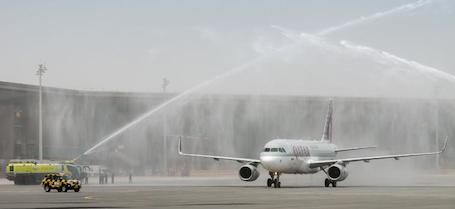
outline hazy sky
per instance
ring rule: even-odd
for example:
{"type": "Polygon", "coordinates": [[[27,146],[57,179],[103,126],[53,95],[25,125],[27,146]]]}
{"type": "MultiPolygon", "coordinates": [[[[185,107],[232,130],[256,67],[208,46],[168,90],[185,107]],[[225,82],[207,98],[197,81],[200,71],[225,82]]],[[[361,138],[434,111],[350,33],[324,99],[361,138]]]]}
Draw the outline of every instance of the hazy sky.
{"type": "MultiPolygon", "coordinates": [[[[213,0],[197,1],[99,1],[95,0],[53,1],[46,0],[40,1],[0,0],[0,80],[32,84],[37,83],[35,72],[39,63],[46,63],[49,70],[45,76],[45,85],[58,87],[91,90],[160,91],[162,78],[166,76],[171,82],[169,90],[175,92],[182,91],[270,51],[293,43],[270,25],[278,25],[296,32],[314,33],[359,17],[369,15],[416,1],[410,0],[357,0],[335,1],[324,0],[304,1],[217,1],[213,0]]],[[[346,40],[387,51],[404,58],[422,63],[455,75],[455,2],[447,0],[435,0],[431,3],[415,10],[392,15],[340,31],[324,38],[331,43],[346,40]]],[[[287,67],[299,68],[299,64],[279,67],[281,82],[276,81],[272,88],[279,88],[290,82],[299,82],[298,77],[308,77],[308,69],[287,71],[287,67]]],[[[257,82],[260,89],[276,76],[275,66],[259,75],[268,79],[257,82]]],[[[339,58],[346,69],[355,68],[364,72],[364,66],[375,65],[370,63],[359,66],[354,59],[349,61],[339,58]]],[[[325,54],[320,52],[320,57],[312,55],[313,65],[300,65],[318,70],[318,59],[323,63],[325,54]]],[[[289,62],[307,59],[297,51],[289,62]]],[[[328,69],[338,64],[324,66],[324,73],[332,73],[328,69]]],[[[247,82],[255,82],[256,78],[251,72],[247,82]]],[[[303,85],[292,85],[289,89],[307,88],[303,85]]],[[[341,75],[340,79],[364,79],[341,75]]],[[[342,74],[357,73],[353,71],[333,71],[342,74]]],[[[231,79],[222,89],[237,82],[231,79]]],[[[268,64],[264,64],[261,68],[267,68],[268,64]]],[[[328,54],[332,58],[338,55],[328,54]]]]}

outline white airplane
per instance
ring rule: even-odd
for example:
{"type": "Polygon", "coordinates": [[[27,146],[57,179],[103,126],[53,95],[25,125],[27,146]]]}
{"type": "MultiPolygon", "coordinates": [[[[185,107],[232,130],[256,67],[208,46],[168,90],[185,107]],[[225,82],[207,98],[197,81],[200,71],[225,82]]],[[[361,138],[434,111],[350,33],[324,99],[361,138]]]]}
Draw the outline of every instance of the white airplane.
{"type": "Polygon", "coordinates": [[[324,183],[325,187],[331,186],[336,187],[338,182],[345,180],[348,175],[346,167],[348,163],[360,161],[368,162],[372,160],[387,159],[392,158],[396,160],[400,158],[430,155],[438,155],[445,151],[447,146],[447,136],[444,142],[443,148],[439,151],[418,153],[400,154],[351,158],[346,158],[336,159],[337,153],[341,152],[364,149],[375,148],[373,147],[358,147],[338,149],[336,145],[332,143],[332,101],[330,101],[322,138],[318,140],[282,139],[275,139],[268,142],[260,154],[260,159],[254,159],[197,154],[188,154],[182,152],[181,138],[180,137],[178,151],[180,155],[194,157],[211,158],[215,160],[230,160],[245,164],[239,169],[239,176],[242,181],[255,181],[260,175],[257,169],[258,165],[260,165],[269,172],[270,177],[267,181],[267,187],[281,188],[280,174],[311,174],[323,171],[327,176],[324,183]]]}

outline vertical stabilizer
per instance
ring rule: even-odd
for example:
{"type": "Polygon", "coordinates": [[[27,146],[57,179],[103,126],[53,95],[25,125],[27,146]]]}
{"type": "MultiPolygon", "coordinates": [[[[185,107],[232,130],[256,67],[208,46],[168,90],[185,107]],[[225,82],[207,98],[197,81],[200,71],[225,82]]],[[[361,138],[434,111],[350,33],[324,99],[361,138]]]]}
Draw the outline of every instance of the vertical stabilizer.
{"type": "Polygon", "coordinates": [[[333,101],[331,100],[330,99],[328,107],[328,111],[326,117],[323,134],[321,140],[322,141],[327,141],[332,142],[332,123],[333,117],[332,119],[333,109],[333,101]]]}

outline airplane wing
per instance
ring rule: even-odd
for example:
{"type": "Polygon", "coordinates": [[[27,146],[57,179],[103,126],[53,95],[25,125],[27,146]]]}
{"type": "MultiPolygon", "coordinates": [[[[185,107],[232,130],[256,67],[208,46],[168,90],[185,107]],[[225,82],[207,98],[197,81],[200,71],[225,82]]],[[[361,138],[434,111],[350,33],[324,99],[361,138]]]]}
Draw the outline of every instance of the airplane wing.
{"type": "Polygon", "coordinates": [[[346,148],[336,149],[335,152],[339,152],[352,151],[356,150],[369,149],[373,149],[377,147],[375,146],[367,146],[363,147],[358,147],[346,148]]]}
{"type": "Polygon", "coordinates": [[[217,161],[222,160],[227,160],[236,161],[240,163],[252,163],[259,164],[260,162],[260,160],[256,159],[240,158],[234,157],[218,156],[210,155],[197,154],[193,154],[183,153],[182,150],[181,139],[179,139],[179,144],[178,151],[179,155],[186,156],[196,157],[209,158],[213,159],[217,161]]]}
{"type": "Polygon", "coordinates": [[[329,160],[313,161],[309,162],[309,166],[312,168],[322,167],[325,166],[329,166],[336,163],[347,163],[361,161],[368,162],[372,160],[388,159],[392,158],[396,160],[400,158],[411,157],[420,156],[431,155],[435,155],[440,154],[446,150],[448,138],[446,137],[443,148],[439,151],[433,152],[413,153],[407,154],[401,154],[389,155],[377,156],[363,157],[353,158],[337,159],[329,160]]]}

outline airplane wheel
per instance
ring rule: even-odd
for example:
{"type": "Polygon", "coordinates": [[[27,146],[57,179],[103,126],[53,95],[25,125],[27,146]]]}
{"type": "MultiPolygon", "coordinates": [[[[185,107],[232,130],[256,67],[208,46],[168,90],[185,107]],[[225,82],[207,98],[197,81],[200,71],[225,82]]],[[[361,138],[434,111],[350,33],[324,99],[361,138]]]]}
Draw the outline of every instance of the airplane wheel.
{"type": "Polygon", "coordinates": [[[281,182],[276,183],[278,184],[278,188],[281,188],[281,182]]]}
{"type": "Polygon", "coordinates": [[[269,178],[268,180],[267,178],[267,187],[271,187],[273,183],[273,180],[269,178]]]}
{"type": "Polygon", "coordinates": [[[278,188],[278,181],[275,179],[273,183],[274,187],[274,188],[278,188]]]}
{"type": "Polygon", "coordinates": [[[332,182],[332,187],[337,187],[337,182],[332,182]]]}
{"type": "Polygon", "coordinates": [[[331,182],[330,181],[330,180],[326,178],[324,183],[325,187],[329,187],[331,182]]]}

